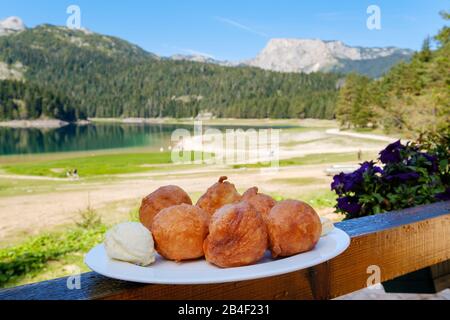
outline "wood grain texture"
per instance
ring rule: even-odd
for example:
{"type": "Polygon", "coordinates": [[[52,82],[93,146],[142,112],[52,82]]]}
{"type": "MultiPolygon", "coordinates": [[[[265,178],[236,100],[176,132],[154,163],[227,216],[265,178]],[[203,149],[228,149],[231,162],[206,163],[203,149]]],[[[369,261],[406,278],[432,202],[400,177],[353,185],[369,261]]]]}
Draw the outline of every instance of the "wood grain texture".
{"type": "Polygon", "coordinates": [[[348,221],[336,225],[347,232],[352,238],[350,247],[341,255],[321,265],[305,270],[265,279],[223,284],[187,286],[149,285],[136,284],[108,279],[95,273],[83,274],[81,280],[81,290],[67,290],[67,278],[58,279],[26,286],[0,291],[0,300],[9,299],[60,299],[64,300],[77,299],[173,299],[177,300],[246,299],[268,300],[273,299],[328,299],[340,296],[366,287],[368,278],[368,267],[374,265],[380,268],[381,282],[450,259],[450,201],[348,221]]]}

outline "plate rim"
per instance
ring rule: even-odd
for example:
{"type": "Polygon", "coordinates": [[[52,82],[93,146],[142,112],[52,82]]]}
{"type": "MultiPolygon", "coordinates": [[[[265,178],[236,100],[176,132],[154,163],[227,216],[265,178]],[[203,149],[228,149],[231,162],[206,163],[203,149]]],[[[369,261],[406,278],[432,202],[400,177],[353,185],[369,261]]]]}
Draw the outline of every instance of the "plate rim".
{"type": "MultiPolygon", "coordinates": [[[[330,260],[338,256],[347,250],[351,241],[350,236],[343,230],[335,227],[329,234],[320,239],[324,239],[328,236],[336,232],[342,239],[336,251],[326,260],[317,261],[317,259],[313,259],[309,262],[300,267],[294,265],[290,267],[286,267],[281,269],[269,270],[265,274],[244,272],[240,275],[233,274],[228,280],[223,278],[215,280],[210,278],[192,280],[187,279],[183,280],[177,279],[173,281],[150,279],[147,281],[131,276],[125,274],[118,276],[96,268],[93,268],[89,260],[92,254],[98,250],[104,250],[104,243],[99,244],[90,250],[84,257],[84,263],[94,272],[111,279],[129,282],[145,284],[172,285],[196,285],[215,284],[236,282],[247,281],[272,277],[286,274],[310,268],[330,260]]],[[[233,270],[235,271],[244,268],[251,268],[259,265],[258,264],[233,268],[224,268],[224,269],[217,267],[218,270],[233,270]]],[[[303,254],[302,252],[301,254],[286,258],[288,259],[303,254]]],[[[116,262],[126,263],[128,262],[117,261],[113,261],[116,262]]],[[[134,267],[140,267],[129,263],[128,263],[134,267]]],[[[272,261],[276,262],[277,260],[272,261]]]]}

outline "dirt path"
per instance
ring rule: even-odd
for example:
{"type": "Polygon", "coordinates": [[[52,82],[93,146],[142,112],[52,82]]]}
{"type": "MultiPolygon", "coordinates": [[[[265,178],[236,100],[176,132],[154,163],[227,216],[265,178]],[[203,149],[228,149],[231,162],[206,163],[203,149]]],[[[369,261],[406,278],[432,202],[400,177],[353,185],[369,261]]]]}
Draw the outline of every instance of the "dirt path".
{"type": "Polygon", "coordinates": [[[342,131],[338,129],[329,129],[325,132],[328,134],[337,136],[341,136],[357,138],[367,139],[386,142],[394,142],[399,139],[386,136],[373,134],[350,132],[342,131]]]}
{"type": "Polygon", "coordinates": [[[14,175],[0,174],[0,179],[22,180],[26,180],[43,181],[66,181],[66,182],[70,181],[69,179],[65,178],[60,178],[44,177],[38,176],[18,175],[14,175]]]}

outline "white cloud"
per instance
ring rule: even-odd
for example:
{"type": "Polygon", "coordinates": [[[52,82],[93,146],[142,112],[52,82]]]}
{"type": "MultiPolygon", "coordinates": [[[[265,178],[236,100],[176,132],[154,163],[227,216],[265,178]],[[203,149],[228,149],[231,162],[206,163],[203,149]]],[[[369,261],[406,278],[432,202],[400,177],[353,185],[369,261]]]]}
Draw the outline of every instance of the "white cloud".
{"type": "Polygon", "coordinates": [[[255,30],[255,29],[245,25],[233,20],[227,18],[221,17],[215,17],[216,20],[221,22],[232,26],[245,31],[255,34],[262,37],[267,38],[270,36],[266,34],[266,33],[255,30]]]}

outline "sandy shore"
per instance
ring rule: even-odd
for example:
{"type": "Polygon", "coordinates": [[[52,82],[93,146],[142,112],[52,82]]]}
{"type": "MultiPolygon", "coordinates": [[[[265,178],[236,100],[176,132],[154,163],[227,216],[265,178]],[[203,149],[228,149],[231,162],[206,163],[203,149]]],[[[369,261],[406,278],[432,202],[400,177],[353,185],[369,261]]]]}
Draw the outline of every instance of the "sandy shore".
{"type": "Polygon", "coordinates": [[[336,126],[335,120],[302,119],[239,119],[233,118],[203,119],[197,120],[193,118],[89,118],[89,121],[101,123],[117,123],[140,124],[174,124],[193,125],[195,121],[200,121],[205,125],[232,126],[252,126],[256,127],[263,126],[283,126],[281,127],[290,126],[294,127],[325,128],[323,127],[332,128],[336,126]]]}
{"type": "Polygon", "coordinates": [[[64,121],[52,119],[47,119],[49,120],[16,120],[10,121],[0,122],[0,127],[19,128],[39,128],[50,129],[63,127],[69,125],[69,123],[64,121]]]}
{"type": "Polygon", "coordinates": [[[332,135],[349,137],[356,138],[360,138],[374,140],[392,143],[398,140],[398,138],[394,138],[382,135],[370,134],[352,132],[342,131],[338,129],[328,129],[325,133],[332,135]]]}

